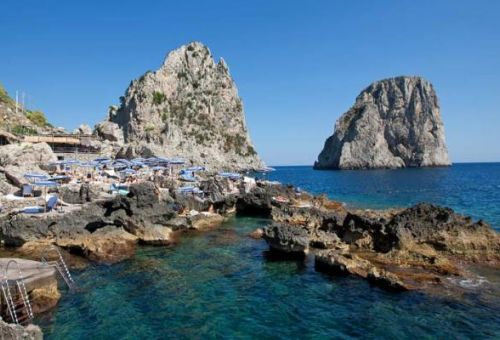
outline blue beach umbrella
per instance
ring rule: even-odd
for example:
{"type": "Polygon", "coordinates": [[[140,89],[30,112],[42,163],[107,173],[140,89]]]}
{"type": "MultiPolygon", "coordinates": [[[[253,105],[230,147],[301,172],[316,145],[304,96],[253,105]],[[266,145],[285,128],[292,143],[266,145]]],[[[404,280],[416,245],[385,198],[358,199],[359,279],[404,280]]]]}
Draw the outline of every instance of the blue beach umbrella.
{"type": "Polygon", "coordinates": [[[169,163],[172,164],[180,165],[181,164],[185,164],[185,161],[184,160],[179,158],[174,158],[176,159],[171,159],[169,163]]]}
{"type": "Polygon", "coordinates": [[[241,175],[237,173],[227,172],[221,172],[220,171],[219,176],[232,179],[232,180],[236,180],[241,178],[241,175]]]}
{"type": "Polygon", "coordinates": [[[27,173],[23,175],[28,181],[33,182],[31,181],[36,182],[48,179],[48,176],[44,174],[36,173],[27,173]]]}
{"type": "Polygon", "coordinates": [[[119,172],[122,173],[120,174],[126,175],[126,176],[135,174],[136,172],[135,170],[128,168],[119,172]]]}
{"type": "Polygon", "coordinates": [[[46,188],[51,187],[55,187],[59,186],[59,184],[53,181],[47,180],[42,180],[34,183],[35,186],[46,187],[46,188]]]}
{"type": "Polygon", "coordinates": [[[184,170],[186,170],[192,172],[200,171],[204,171],[206,170],[205,167],[201,166],[192,166],[194,167],[190,167],[184,170]]]}
{"type": "Polygon", "coordinates": [[[48,181],[56,181],[54,182],[60,181],[67,180],[71,178],[72,177],[61,175],[57,175],[59,176],[53,176],[49,178],[48,177],[48,181]]]}
{"type": "Polygon", "coordinates": [[[95,162],[102,163],[107,162],[111,162],[111,159],[107,157],[101,157],[94,159],[95,162]]]}

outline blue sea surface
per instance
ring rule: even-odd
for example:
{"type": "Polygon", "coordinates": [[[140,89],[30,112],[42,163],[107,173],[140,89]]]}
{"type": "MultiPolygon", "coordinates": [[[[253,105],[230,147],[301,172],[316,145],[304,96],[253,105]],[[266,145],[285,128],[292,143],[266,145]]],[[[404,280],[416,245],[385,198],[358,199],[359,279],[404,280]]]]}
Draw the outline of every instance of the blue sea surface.
{"type": "Polygon", "coordinates": [[[314,170],[309,166],[298,166],[276,167],[276,171],[265,176],[269,179],[296,185],[307,191],[317,194],[325,193],[332,199],[343,201],[351,206],[377,209],[395,207],[406,207],[421,202],[429,202],[450,207],[461,213],[470,215],[476,219],[483,219],[492,225],[495,229],[500,230],[500,163],[459,163],[450,167],[428,168],[413,168],[390,170],[360,170],[324,171],[314,170]]]}
{"type": "MultiPolygon", "coordinates": [[[[315,271],[313,259],[283,260],[270,253],[265,241],[248,238],[248,233],[267,224],[269,220],[254,218],[234,217],[215,230],[185,234],[173,247],[141,247],[134,258],[112,266],[94,265],[74,273],[79,288],[73,291],[65,291],[57,308],[34,320],[42,326],[46,339],[203,339],[207,338],[320,339],[330,338],[405,339],[500,339],[500,296],[495,288],[500,284],[499,272],[488,273],[489,285],[468,289],[460,296],[438,296],[416,292],[396,293],[385,291],[353,276],[334,276],[315,271]]],[[[496,226],[500,225],[499,206],[500,164],[465,164],[441,169],[418,169],[383,171],[314,171],[308,167],[279,167],[269,178],[297,185],[317,193],[326,192],[330,197],[346,201],[352,205],[375,208],[410,205],[420,201],[429,201],[450,206],[462,212],[484,218],[496,226]]]]}

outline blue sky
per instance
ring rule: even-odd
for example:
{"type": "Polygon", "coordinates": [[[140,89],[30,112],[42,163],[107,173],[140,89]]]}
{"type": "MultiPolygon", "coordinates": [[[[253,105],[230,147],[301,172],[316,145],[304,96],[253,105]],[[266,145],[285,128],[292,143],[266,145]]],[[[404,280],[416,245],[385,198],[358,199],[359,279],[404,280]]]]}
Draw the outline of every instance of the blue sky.
{"type": "Polygon", "coordinates": [[[453,161],[500,161],[500,19],[500,1],[272,1],[24,1],[4,0],[0,12],[0,81],[12,95],[17,89],[27,92],[32,108],[42,109],[54,124],[71,129],[86,121],[91,125],[105,118],[107,106],[116,104],[131,80],[151,69],[157,69],[168,51],[193,40],[207,44],[216,58],[225,57],[244,103],[250,132],[258,151],[269,165],[312,164],[321,150],[325,139],[332,133],[335,120],[352,105],[359,92],[373,81],[399,75],[421,75],[433,83],[440,99],[450,155],[453,161]]]}

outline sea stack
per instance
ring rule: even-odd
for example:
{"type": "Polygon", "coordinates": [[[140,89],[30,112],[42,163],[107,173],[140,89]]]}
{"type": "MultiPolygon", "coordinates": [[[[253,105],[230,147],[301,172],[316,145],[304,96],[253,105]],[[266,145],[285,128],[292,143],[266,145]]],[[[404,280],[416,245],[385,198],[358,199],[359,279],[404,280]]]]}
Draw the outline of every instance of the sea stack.
{"type": "Polygon", "coordinates": [[[420,77],[401,76],[375,82],[361,92],[352,108],[341,116],[336,123],[334,133],[326,141],[323,149],[314,165],[314,169],[364,169],[443,166],[450,166],[450,162],[445,141],[445,135],[437,96],[431,83],[420,77]]]}
{"type": "Polygon", "coordinates": [[[261,169],[264,165],[253,146],[246,126],[243,105],[226,63],[222,58],[216,64],[209,49],[199,42],[192,42],[169,53],[160,68],[153,72],[149,71],[139,78],[131,82],[124,96],[120,98],[120,107],[110,107],[109,120],[97,126],[97,131],[103,124],[116,126],[123,131],[123,137],[119,136],[114,139],[123,138],[128,152],[123,152],[124,156],[148,156],[152,154],[170,157],[181,157],[193,164],[208,166],[213,169],[261,169]]]}

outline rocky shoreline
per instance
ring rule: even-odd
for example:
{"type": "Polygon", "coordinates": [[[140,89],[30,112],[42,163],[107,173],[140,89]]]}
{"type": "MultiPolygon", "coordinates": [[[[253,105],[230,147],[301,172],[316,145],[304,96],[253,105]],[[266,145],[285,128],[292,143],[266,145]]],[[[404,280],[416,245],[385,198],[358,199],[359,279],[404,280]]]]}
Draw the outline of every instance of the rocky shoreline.
{"type": "Polygon", "coordinates": [[[471,218],[457,214],[451,209],[424,203],[405,209],[374,210],[353,209],[323,196],[314,196],[291,186],[269,181],[245,181],[245,177],[235,180],[208,173],[199,179],[199,186],[205,194],[203,198],[178,193],[176,181],[165,181],[161,188],[148,180],[130,185],[128,194],[112,196],[87,183],[57,188],[62,201],[71,202],[61,210],[32,215],[5,210],[0,216],[0,240],[9,255],[39,260],[42,253],[50,245],[56,245],[70,255],[70,266],[80,267],[88,261],[111,264],[133,257],[139,245],[170,246],[187,231],[216,228],[229,216],[235,214],[268,218],[270,223],[248,236],[256,239],[263,238],[273,252],[281,253],[285,257],[314,256],[317,270],[358,276],[377,286],[394,291],[420,290],[429,291],[437,287],[447,289],[451,284],[451,280],[472,279],[475,274],[468,269],[472,265],[486,265],[496,268],[500,267],[500,235],[483,221],[474,222],[471,218]]]}
{"type": "Polygon", "coordinates": [[[9,213],[0,216],[1,242],[21,255],[37,254],[36,247],[46,248],[48,244],[54,244],[74,255],[101,263],[113,263],[132,257],[138,244],[166,246],[171,244],[186,231],[217,227],[229,214],[269,217],[272,223],[252,235],[257,238],[262,237],[273,250],[289,254],[314,254],[318,267],[354,274],[386,287],[403,290],[424,289],[430,285],[440,284],[448,276],[469,276],[463,264],[474,263],[496,266],[500,265],[500,236],[484,221],[473,222],[471,218],[460,215],[450,209],[424,203],[405,209],[395,209],[378,211],[346,208],[343,204],[302,192],[297,192],[293,187],[259,180],[251,190],[226,195],[227,180],[213,177],[203,182],[206,186],[218,191],[212,191],[210,196],[202,202],[194,197],[159,192],[151,182],[144,182],[131,186],[129,195],[104,198],[68,208],[63,211],[36,215],[9,213]]]}

